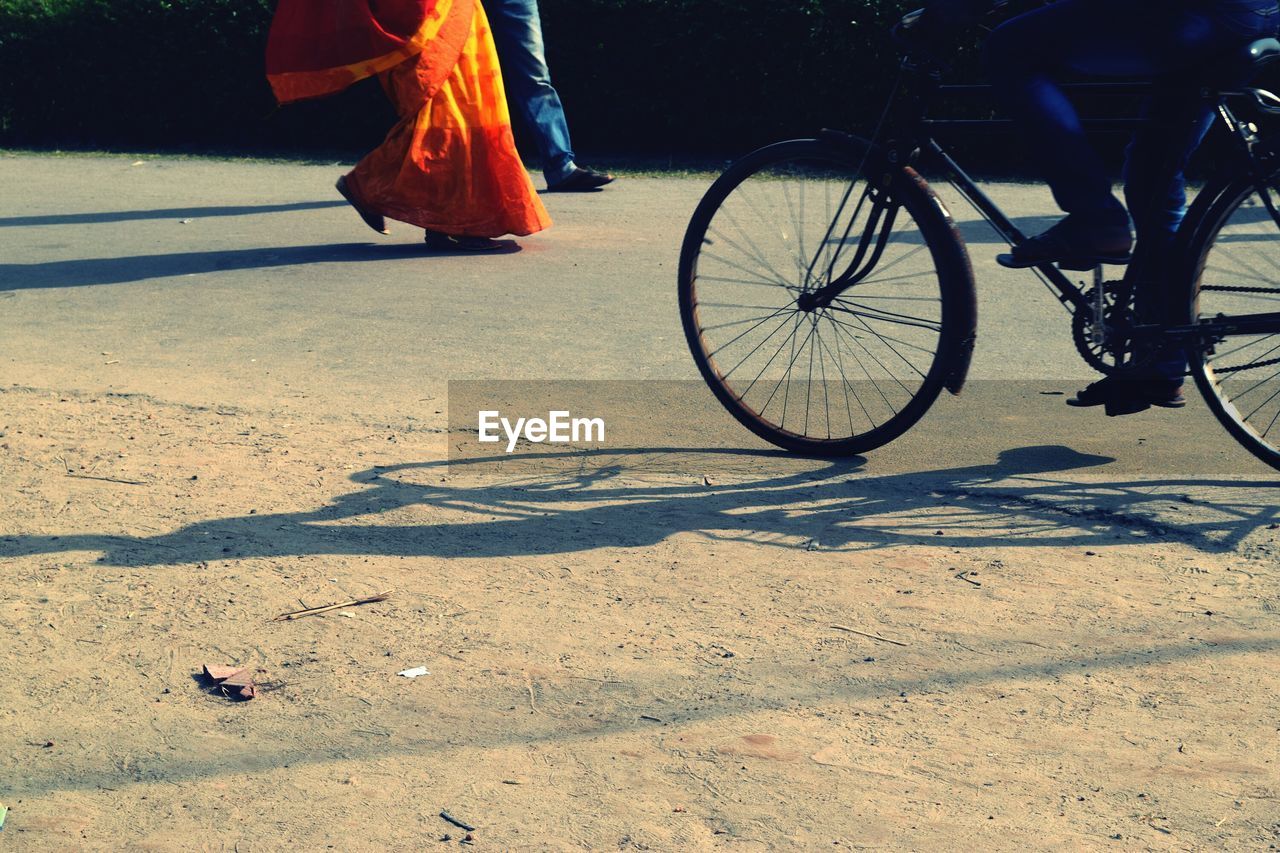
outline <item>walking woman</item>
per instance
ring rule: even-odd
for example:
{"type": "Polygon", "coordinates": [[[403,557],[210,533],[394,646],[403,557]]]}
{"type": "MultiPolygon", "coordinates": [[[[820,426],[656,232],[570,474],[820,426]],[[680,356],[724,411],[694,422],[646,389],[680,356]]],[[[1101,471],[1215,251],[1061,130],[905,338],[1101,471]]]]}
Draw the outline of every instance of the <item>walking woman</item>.
{"type": "Polygon", "coordinates": [[[427,245],[438,250],[482,251],[502,247],[493,237],[534,234],[552,224],[515,149],[500,70],[486,16],[479,0],[280,0],[269,34],[266,74],[281,104],[338,93],[361,79],[376,75],[401,118],[382,143],[337,183],[337,188],[372,229],[387,234],[385,217],[424,228],[427,245]]]}

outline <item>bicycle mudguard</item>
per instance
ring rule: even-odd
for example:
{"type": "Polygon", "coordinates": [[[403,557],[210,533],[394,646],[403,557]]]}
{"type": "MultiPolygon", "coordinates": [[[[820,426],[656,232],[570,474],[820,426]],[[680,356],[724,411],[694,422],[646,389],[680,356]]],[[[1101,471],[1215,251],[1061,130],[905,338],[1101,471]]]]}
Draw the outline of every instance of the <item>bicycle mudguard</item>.
{"type": "Polygon", "coordinates": [[[850,133],[828,128],[824,128],[819,131],[817,138],[822,141],[832,143],[849,151],[861,155],[879,147],[870,140],[850,133]]]}
{"type": "Polygon", "coordinates": [[[952,266],[962,284],[955,292],[946,293],[946,309],[953,319],[947,324],[956,331],[954,339],[948,342],[947,371],[944,387],[953,395],[959,394],[965,383],[976,343],[977,329],[977,311],[976,286],[970,258],[962,236],[947,207],[924,178],[911,167],[902,167],[902,176],[924,194],[938,214],[938,221],[929,224],[933,227],[944,228],[949,232],[950,240],[939,240],[938,261],[952,266]]]}

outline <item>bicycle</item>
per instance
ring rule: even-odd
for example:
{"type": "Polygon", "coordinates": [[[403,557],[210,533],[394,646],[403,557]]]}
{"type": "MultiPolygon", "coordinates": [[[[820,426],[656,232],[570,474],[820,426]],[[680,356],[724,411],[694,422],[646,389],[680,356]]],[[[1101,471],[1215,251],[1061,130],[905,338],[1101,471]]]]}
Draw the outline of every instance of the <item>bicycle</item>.
{"type": "MultiPolygon", "coordinates": [[[[782,448],[816,456],[854,455],[881,447],[914,426],[945,389],[956,395],[964,385],[976,339],[977,313],[974,278],[967,250],[947,208],[915,168],[922,161],[940,170],[950,184],[1013,247],[1027,238],[930,133],[933,126],[956,122],[929,118],[929,102],[939,91],[987,87],[941,85],[935,70],[908,54],[872,140],[834,131],[766,146],[733,163],[706,192],[688,225],[678,266],[679,308],[687,341],[704,380],[732,415],[756,435],[782,448]]],[[[1185,349],[1191,373],[1208,406],[1232,436],[1262,461],[1280,467],[1280,259],[1258,271],[1242,247],[1273,236],[1280,227],[1280,154],[1265,141],[1257,123],[1280,113],[1280,98],[1262,89],[1203,87],[1200,94],[1216,102],[1215,124],[1233,138],[1230,165],[1200,190],[1178,232],[1173,285],[1185,295],[1185,323],[1142,324],[1134,317],[1130,289],[1093,269],[1093,287],[1074,283],[1059,266],[1046,264],[1033,269],[1071,314],[1073,338],[1086,363],[1107,374],[1136,369],[1159,342],[1185,349]]],[[[1280,40],[1263,38],[1232,59],[1255,71],[1280,59],[1280,40]]],[[[1072,88],[1141,91],[1142,84],[1105,83],[1072,88]]]]}

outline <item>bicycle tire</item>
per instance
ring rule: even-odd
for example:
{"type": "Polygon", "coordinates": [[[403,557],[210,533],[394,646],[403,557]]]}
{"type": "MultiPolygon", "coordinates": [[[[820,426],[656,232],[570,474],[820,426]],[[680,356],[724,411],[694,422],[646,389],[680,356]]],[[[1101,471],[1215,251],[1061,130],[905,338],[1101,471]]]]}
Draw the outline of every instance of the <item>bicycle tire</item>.
{"type": "MultiPolygon", "coordinates": [[[[1243,316],[1280,311],[1280,276],[1275,275],[1276,260],[1267,259],[1258,269],[1252,260],[1266,258],[1265,242],[1274,247],[1280,226],[1259,195],[1258,181],[1243,177],[1214,184],[1201,192],[1185,223],[1189,302],[1192,321],[1210,320],[1220,314],[1243,316]]],[[[1186,349],[1191,375],[1210,410],[1233,438],[1260,460],[1280,470],[1280,332],[1221,334],[1216,339],[1196,341],[1186,349]]],[[[1260,183],[1270,192],[1280,186],[1280,171],[1260,183]]]]}
{"type": "Polygon", "coordinates": [[[688,345],[700,372],[721,404],[745,427],[768,442],[788,450],[816,456],[850,456],[880,447],[903,434],[923,416],[945,386],[957,393],[964,381],[975,337],[976,313],[973,277],[968,254],[946,208],[911,167],[881,168],[879,158],[855,142],[797,139],[766,146],[735,162],[714,182],[694,212],[683,241],[678,274],[680,314],[688,345]],[[759,334],[770,340],[791,321],[788,373],[775,381],[772,373],[759,394],[751,394],[782,349],[782,343],[751,382],[731,377],[746,359],[725,370],[737,354],[717,360],[742,334],[726,342],[707,315],[722,305],[766,312],[721,324],[731,328],[767,318],[759,334]],[[811,326],[801,346],[818,337],[809,352],[804,418],[787,423],[787,399],[798,381],[789,378],[803,321],[785,314],[808,315],[811,326]],[[871,262],[866,275],[823,311],[799,309],[801,295],[855,268],[843,265],[854,258],[871,262]],[[868,197],[887,211],[896,209],[879,251],[869,248],[859,234],[860,253],[849,236],[868,197]],[[824,186],[825,211],[806,216],[805,186],[815,191],[824,186]],[[716,302],[736,279],[738,293],[754,287],[751,303],[716,302]],[[822,368],[820,381],[825,410],[814,409],[814,351],[822,368]],[[832,389],[842,392],[845,419],[838,397],[832,414],[832,389]],[[845,373],[851,355],[861,375],[845,373]],[[782,390],[781,418],[771,406],[782,390]],[[832,213],[833,186],[841,202],[832,213]],[[856,194],[861,198],[856,210],[847,202],[856,194]],[[786,188],[798,181],[798,198],[786,188]],[[868,182],[862,172],[873,171],[876,180],[868,182]],[[806,236],[822,235],[806,245],[806,236]],[[828,378],[828,366],[839,378],[828,378]],[[848,228],[839,220],[848,214],[848,228]]]}

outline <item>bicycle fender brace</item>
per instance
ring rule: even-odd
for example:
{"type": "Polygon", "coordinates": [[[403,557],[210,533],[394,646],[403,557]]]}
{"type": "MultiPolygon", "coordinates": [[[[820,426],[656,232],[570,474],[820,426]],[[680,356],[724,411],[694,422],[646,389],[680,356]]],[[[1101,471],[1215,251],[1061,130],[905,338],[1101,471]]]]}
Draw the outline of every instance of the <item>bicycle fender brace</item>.
{"type": "MultiPolygon", "coordinates": [[[[914,194],[921,221],[916,224],[936,239],[929,240],[930,251],[935,252],[938,269],[948,269],[950,286],[944,291],[944,311],[947,317],[948,338],[942,360],[946,371],[944,386],[952,395],[959,394],[965,383],[976,343],[977,327],[976,289],[971,261],[963,239],[948,208],[924,178],[909,164],[915,157],[905,157],[892,145],[880,145],[864,138],[839,131],[824,129],[819,134],[820,139],[845,150],[861,167],[860,171],[872,182],[889,191],[891,200],[896,195],[914,194]]],[[[883,216],[881,228],[892,229],[894,216],[883,216]]],[[[903,199],[895,199],[896,206],[903,206],[903,199]]]]}

